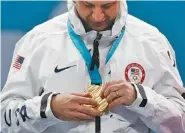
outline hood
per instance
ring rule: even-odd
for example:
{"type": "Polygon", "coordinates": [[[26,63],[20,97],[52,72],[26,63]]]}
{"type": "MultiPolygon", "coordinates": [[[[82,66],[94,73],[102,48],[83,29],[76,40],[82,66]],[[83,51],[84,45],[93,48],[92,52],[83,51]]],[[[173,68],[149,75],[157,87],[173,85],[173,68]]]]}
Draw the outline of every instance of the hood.
{"type": "MultiPolygon", "coordinates": [[[[127,0],[121,0],[120,5],[120,12],[116,19],[114,24],[112,28],[112,30],[106,31],[102,31],[101,33],[106,36],[108,36],[106,35],[114,37],[117,36],[120,32],[121,30],[125,25],[128,12],[126,1],[127,0]],[[109,35],[106,33],[110,33],[109,35]]],[[[74,4],[73,0],[68,0],[67,5],[68,6],[69,18],[71,22],[71,23],[73,26],[73,28],[76,33],[77,34],[82,36],[88,34],[88,32],[86,32],[84,27],[81,21],[77,15],[76,16],[75,9],[75,2],[74,4]]]]}

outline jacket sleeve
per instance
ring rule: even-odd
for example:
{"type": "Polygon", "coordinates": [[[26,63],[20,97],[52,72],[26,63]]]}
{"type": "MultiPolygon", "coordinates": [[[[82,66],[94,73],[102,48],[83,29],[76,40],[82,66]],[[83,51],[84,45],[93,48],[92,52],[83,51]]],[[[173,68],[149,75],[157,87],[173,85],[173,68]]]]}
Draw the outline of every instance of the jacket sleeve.
{"type": "Polygon", "coordinates": [[[42,132],[48,127],[52,125],[60,122],[59,119],[55,118],[51,110],[50,105],[51,97],[56,93],[52,92],[43,92],[43,87],[42,89],[41,83],[38,79],[39,67],[41,60],[40,56],[42,44],[43,44],[45,39],[45,35],[34,30],[25,35],[21,40],[17,43],[9,73],[7,81],[1,93],[1,131],[4,133],[17,133],[42,132]]]}
{"type": "Polygon", "coordinates": [[[157,48],[156,53],[158,53],[154,56],[157,56],[158,62],[153,62],[154,65],[158,72],[161,74],[160,79],[156,79],[155,78],[156,82],[153,87],[153,88],[143,85],[135,85],[135,86],[137,93],[137,98],[135,102],[127,108],[139,114],[141,120],[151,129],[157,133],[185,133],[185,99],[183,98],[185,94],[185,89],[183,88],[183,84],[180,77],[179,73],[177,69],[175,58],[175,54],[171,46],[167,40],[163,35],[160,35],[160,37],[156,39],[156,43],[160,43],[157,45],[164,46],[163,48],[157,48]]]}

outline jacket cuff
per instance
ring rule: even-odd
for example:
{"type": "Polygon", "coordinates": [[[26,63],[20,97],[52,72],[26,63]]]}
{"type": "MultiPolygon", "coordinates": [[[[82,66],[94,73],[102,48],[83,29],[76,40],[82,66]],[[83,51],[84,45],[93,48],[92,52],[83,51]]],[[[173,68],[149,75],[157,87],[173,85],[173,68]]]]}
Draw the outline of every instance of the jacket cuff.
{"type": "Polygon", "coordinates": [[[49,126],[50,125],[56,124],[63,121],[61,121],[61,120],[55,117],[51,109],[51,103],[52,97],[60,93],[51,92],[53,93],[49,92],[51,93],[48,93],[44,95],[43,96],[41,101],[41,105],[40,116],[42,119],[46,119],[49,126]],[[43,106],[45,106],[46,104],[45,110],[43,106]],[[43,103],[46,102],[48,103],[43,103]]]}
{"type": "Polygon", "coordinates": [[[138,113],[143,113],[144,110],[146,105],[147,105],[148,100],[143,86],[138,84],[132,84],[136,90],[136,96],[137,94],[136,100],[130,105],[125,107],[129,108],[128,109],[138,113]]]}

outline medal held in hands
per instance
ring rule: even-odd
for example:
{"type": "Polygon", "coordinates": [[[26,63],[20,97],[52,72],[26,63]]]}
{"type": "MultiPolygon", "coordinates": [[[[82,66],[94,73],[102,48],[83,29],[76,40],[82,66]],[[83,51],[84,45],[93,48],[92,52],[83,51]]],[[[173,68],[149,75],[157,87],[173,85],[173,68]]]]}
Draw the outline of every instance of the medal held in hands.
{"type": "Polygon", "coordinates": [[[102,99],[100,96],[100,94],[102,86],[100,85],[101,86],[97,85],[92,85],[88,87],[85,91],[87,94],[87,92],[90,93],[91,97],[97,101],[98,105],[96,108],[98,110],[102,112],[104,112],[106,109],[108,105],[107,101],[105,100],[107,99],[102,99]]]}

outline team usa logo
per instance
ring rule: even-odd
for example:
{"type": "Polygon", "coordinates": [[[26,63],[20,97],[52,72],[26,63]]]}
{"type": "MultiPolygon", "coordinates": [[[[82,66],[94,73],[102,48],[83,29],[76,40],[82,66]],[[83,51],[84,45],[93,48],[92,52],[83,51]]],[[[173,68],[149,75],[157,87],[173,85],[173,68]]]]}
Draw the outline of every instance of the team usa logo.
{"type": "Polygon", "coordinates": [[[139,84],[137,83],[142,84],[144,82],[145,76],[145,71],[143,67],[139,64],[137,63],[132,63],[128,65],[125,70],[125,77],[128,82],[132,82],[136,84],[139,84]]]}

